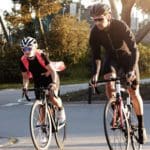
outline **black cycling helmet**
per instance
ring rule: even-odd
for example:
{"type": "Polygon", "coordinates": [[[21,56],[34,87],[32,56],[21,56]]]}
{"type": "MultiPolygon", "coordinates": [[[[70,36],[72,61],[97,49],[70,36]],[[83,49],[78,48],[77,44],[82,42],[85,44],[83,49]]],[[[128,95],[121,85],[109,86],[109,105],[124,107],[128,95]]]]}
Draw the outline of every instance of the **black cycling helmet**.
{"type": "Polygon", "coordinates": [[[97,4],[92,5],[90,10],[90,14],[92,17],[101,15],[108,12],[109,14],[111,11],[111,10],[110,6],[106,4],[99,3],[97,4]]]}

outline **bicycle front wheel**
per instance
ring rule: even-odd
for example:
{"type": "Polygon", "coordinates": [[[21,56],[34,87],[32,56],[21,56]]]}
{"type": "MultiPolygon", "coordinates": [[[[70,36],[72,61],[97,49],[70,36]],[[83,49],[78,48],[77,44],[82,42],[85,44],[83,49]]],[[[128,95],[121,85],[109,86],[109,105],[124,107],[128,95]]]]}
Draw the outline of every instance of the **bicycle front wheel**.
{"type": "Polygon", "coordinates": [[[36,149],[40,150],[44,150],[48,149],[49,146],[51,141],[52,135],[52,129],[50,116],[48,112],[47,110],[46,112],[45,105],[41,102],[43,101],[36,100],[31,109],[30,116],[30,131],[32,140],[34,145],[36,149]]]}
{"type": "Polygon", "coordinates": [[[129,136],[130,138],[129,130],[129,126],[128,121],[126,116],[122,110],[120,110],[120,108],[115,100],[111,101],[108,101],[105,106],[104,113],[104,129],[105,135],[107,142],[108,145],[110,150],[128,150],[129,144],[129,136]],[[120,116],[120,111],[122,111],[122,119],[120,116]]]}
{"type": "Polygon", "coordinates": [[[54,134],[55,136],[56,143],[59,149],[62,150],[64,149],[64,142],[66,138],[66,123],[64,123],[61,125],[58,124],[58,121],[56,117],[57,111],[58,110],[54,109],[55,111],[54,110],[55,114],[54,116],[56,124],[57,127],[55,128],[57,128],[54,134]]]}

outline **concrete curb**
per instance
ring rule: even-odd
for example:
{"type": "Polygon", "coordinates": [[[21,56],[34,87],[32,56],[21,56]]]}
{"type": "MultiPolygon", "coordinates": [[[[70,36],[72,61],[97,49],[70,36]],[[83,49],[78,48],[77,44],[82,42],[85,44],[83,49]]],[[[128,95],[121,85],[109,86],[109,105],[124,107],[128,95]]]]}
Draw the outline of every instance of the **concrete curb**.
{"type": "MultiPolygon", "coordinates": [[[[82,83],[80,84],[76,84],[62,85],[60,87],[60,93],[61,95],[73,92],[76,92],[82,90],[88,89],[88,83],[82,83]]],[[[0,90],[0,93],[5,93],[6,92],[7,94],[8,90],[10,92],[16,91],[20,91],[21,93],[21,89],[3,89],[5,90],[0,90]]],[[[142,79],[141,81],[141,84],[146,84],[150,83],[150,78],[146,79],[142,79]]]]}
{"type": "MultiPolygon", "coordinates": [[[[81,84],[76,84],[64,85],[60,86],[60,94],[62,95],[68,93],[74,92],[86,89],[88,89],[88,83],[83,83],[81,84]]],[[[139,82],[142,84],[146,84],[150,83],[150,78],[146,79],[143,79],[139,82]]]]}

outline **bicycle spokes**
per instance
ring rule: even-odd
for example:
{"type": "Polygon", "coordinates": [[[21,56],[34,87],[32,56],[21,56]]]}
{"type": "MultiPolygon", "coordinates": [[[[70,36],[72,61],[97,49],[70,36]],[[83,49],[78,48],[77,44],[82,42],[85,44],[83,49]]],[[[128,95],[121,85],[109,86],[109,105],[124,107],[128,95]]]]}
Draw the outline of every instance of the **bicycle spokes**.
{"type": "Polygon", "coordinates": [[[46,110],[42,103],[42,102],[37,100],[34,104],[31,110],[30,119],[30,126],[31,136],[34,144],[37,149],[42,150],[47,149],[49,147],[51,140],[52,135],[51,120],[49,114],[46,110]]]}
{"type": "Polygon", "coordinates": [[[120,112],[118,104],[114,101],[109,101],[105,107],[104,116],[104,124],[105,134],[108,145],[110,149],[111,150],[127,150],[129,143],[129,129],[128,122],[122,111],[122,116],[123,118],[121,120],[120,112]]]}

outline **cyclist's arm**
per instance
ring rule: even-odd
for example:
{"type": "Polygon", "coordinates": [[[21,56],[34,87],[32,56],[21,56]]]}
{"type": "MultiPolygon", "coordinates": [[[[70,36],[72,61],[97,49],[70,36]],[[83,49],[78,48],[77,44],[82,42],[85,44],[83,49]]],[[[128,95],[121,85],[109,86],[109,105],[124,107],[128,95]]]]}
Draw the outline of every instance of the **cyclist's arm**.
{"type": "Polygon", "coordinates": [[[91,49],[91,50],[93,61],[94,67],[93,65],[94,70],[93,71],[93,75],[99,76],[99,74],[101,67],[101,52],[99,40],[97,34],[98,33],[94,31],[94,27],[92,31],[91,29],[90,40],[89,41],[91,49]]]}
{"type": "Polygon", "coordinates": [[[50,62],[46,67],[48,72],[50,73],[52,78],[52,82],[55,83],[57,82],[57,73],[54,68],[50,65],[50,62]]]}
{"type": "Polygon", "coordinates": [[[24,89],[28,89],[29,83],[29,78],[27,72],[22,72],[23,82],[23,87],[24,89]]]}
{"type": "Polygon", "coordinates": [[[98,77],[100,72],[101,66],[101,60],[99,59],[97,59],[95,60],[96,64],[96,73],[94,74],[97,74],[98,77]]]}
{"type": "Polygon", "coordinates": [[[29,77],[27,71],[27,70],[23,64],[21,60],[20,62],[20,68],[22,76],[23,88],[26,89],[28,88],[29,84],[29,77]]]}
{"type": "Polygon", "coordinates": [[[125,41],[131,53],[131,58],[132,56],[131,62],[130,62],[128,70],[129,72],[135,70],[135,68],[138,63],[139,57],[139,53],[136,43],[135,38],[131,30],[127,25],[126,23],[122,23],[122,27],[121,27],[123,38],[125,41]]]}
{"type": "Polygon", "coordinates": [[[47,76],[51,75],[53,83],[56,83],[58,79],[57,78],[57,73],[51,64],[49,59],[43,52],[42,56],[45,62],[46,67],[47,71],[45,75],[47,76]]]}

